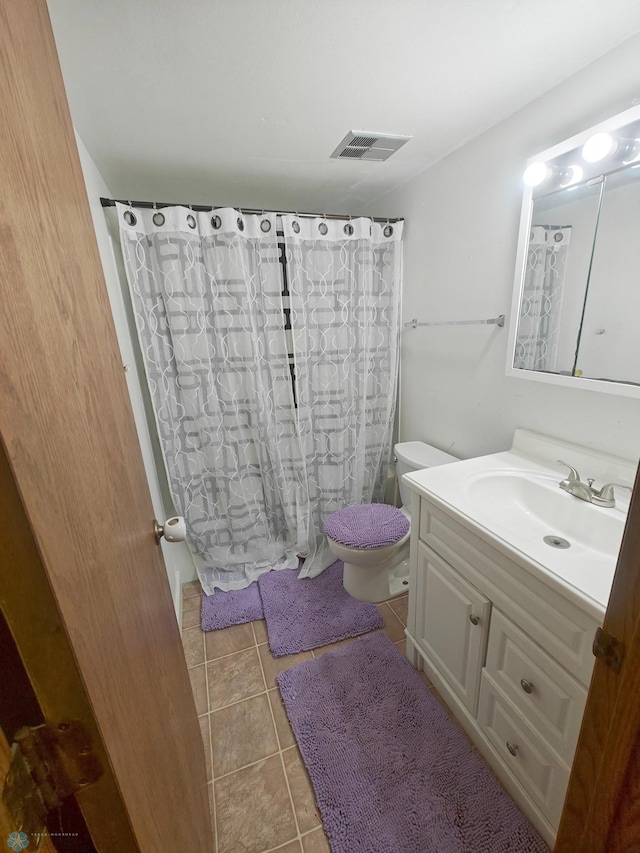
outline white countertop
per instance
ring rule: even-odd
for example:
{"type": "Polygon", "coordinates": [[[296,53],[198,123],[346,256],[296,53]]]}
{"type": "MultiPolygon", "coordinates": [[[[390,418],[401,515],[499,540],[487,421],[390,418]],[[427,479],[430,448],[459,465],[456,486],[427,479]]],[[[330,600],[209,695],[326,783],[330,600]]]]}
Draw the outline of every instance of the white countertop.
{"type": "Polygon", "coordinates": [[[628,497],[615,508],[603,508],[579,499],[560,489],[558,484],[567,471],[554,460],[561,458],[576,467],[583,466],[582,477],[594,476],[604,481],[633,482],[635,463],[522,430],[517,429],[512,450],[409,473],[402,479],[410,488],[451,514],[458,521],[596,618],[602,619],[609,597],[625,520],[628,497]],[[556,549],[543,541],[543,535],[561,536],[570,541],[571,547],[565,550],[556,549]]]}

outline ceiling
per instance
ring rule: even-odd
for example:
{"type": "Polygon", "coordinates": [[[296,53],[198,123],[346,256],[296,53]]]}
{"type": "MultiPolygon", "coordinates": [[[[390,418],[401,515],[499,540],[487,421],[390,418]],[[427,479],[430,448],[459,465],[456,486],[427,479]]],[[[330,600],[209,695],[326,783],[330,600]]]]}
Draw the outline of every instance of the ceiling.
{"type": "Polygon", "coordinates": [[[517,110],[640,30],[639,0],[368,0],[48,0],[74,124],[115,196],[125,198],[355,213],[517,110]],[[388,161],[381,163],[329,159],[336,145],[350,129],[410,135],[414,137],[388,161]]]}

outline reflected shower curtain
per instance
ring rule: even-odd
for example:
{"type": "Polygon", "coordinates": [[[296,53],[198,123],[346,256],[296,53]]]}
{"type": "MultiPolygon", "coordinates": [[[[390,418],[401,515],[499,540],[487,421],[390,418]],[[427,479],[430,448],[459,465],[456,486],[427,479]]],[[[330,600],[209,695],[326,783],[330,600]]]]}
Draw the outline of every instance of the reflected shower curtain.
{"type": "Polygon", "coordinates": [[[304,517],[308,500],[303,479],[286,337],[283,324],[282,277],[276,234],[276,215],[248,216],[230,208],[202,214],[180,206],[155,210],[132,209],[119,204],[117,209],[124,260],[158,432],[172,496],[178,512],[186,517],[189,543],[204,592],[244,588],[267,570],[298,566],[297,554],[306,549],[304,517]]]}
{"type": "Polygon", "coordinates": [[[390,456],[397,387],[401,277],[402,223],[382,225],[363,218],[352,220],[329,220],[281,216],[285,239],[296,382],[297,416],[305,480],[309,496],[309,510],[306,520],[307,556],[300,577],[314,577],[335,560],[323,534],[323,521],[331,513],[348,505],[382,501],[390,456]]]}
{"type": "Polygon", "coordinates": [[[566,264],[571,235],[571,226],[562,227],[533,225],[531,229],[522,295],[514,360],[514,368],[544,371],[555,371],[566,264]]]}

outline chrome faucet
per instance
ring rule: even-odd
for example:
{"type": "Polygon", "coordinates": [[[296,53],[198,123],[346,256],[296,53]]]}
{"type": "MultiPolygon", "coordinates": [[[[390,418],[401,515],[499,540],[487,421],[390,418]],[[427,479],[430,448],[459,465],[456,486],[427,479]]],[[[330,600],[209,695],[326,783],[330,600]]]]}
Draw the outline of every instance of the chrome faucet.
{"type": "Polygon", "coordinates": [[[557,460],[558,464],[566,466],[569,470],[568,476],[559,482],[559,487],[577,498],[605,508],[611,508],[615,507],[615,500],[614,487],[627,489],[631,491],[631,487],[621,484],[613,483],[607,484],[598,490],[593,488],[594,479],[588,478],[586,483],[582,482],[578,471],[572,466],[561,460],[557,460]]]}
{"type": "Polygon", "coordinates": [[[577,470],[572,466],[561,460],[557,460],[558,463],[570,469],[567,477],[559,482],[559,487],[575,497],[588,502],[592,502],[594,493],[592,486],[593,480],[583,483],[577,470]]]}

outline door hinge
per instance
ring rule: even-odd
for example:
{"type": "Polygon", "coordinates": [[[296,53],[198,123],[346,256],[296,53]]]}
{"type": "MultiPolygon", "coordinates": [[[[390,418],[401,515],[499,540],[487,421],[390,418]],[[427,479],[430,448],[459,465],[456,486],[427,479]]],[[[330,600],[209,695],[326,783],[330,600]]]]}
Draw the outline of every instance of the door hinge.
{"type": "MultiPolygon", "coordinates": [[[[16,732],[12,749],[12,759],[2,792],[2,798],[16,827],[38,842],[42,835],[46,822],[47,814],[58,807],[65,798],[90,785],[99,779],[103,772],[100,761],[93,751],[87,728],[81,721],[71,720],[60,722],[56,728],[45,725],[32,728],[23,727],[16,732]]],[[[38,849],[39,843],[30,848],[38,849]]]]}
{"type": "Polygon", "coordinates": [[[620,672],[625,651],[625,645],[616,638],[609,634],[599,627],[596,631],[593,643],[593,653],[595,657],[602,661],[618,675],[620,672]]]}

